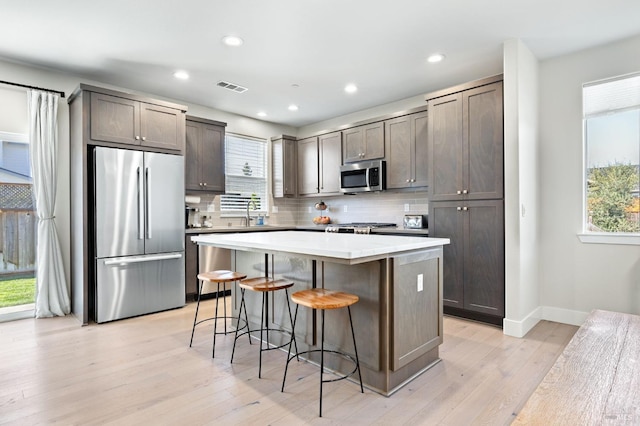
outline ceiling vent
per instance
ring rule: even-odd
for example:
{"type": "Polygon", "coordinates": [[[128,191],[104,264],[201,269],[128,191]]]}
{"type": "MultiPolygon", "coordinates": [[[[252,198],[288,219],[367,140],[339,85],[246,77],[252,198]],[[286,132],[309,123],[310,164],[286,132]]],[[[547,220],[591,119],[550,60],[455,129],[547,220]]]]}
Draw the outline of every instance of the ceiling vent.
{"type": "Polygon", "coordinates": [[[228,82],[222,81],[217,82],[217,86],[233,91],[238,93],[242,93],[248,90],[247,88],[239,85],[228,82]]]}

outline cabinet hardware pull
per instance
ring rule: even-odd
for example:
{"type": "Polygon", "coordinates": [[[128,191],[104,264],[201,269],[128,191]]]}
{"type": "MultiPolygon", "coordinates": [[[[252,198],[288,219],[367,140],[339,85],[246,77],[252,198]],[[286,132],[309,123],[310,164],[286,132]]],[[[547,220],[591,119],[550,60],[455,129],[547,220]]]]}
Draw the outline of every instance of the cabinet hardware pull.
{"type": "Polygon", "coordinates": [[[468,209],[468,207],[463,207],[462,209],[463,211],[467,211],[468,209]]]}
{"type": "Polygon", "coordinates": [[[206,188],[207,184],[206,182],[202,184],[204,185],[202,186],[205,186],[206,188]]]}
{"type": "Polygon", "coordinates": [[[468,194],[468,190],[463,190],[462,193],[464,194],[468,194]]]}
{"type": "Polygon", "coordinates": [[[463,209],[461,207],[457,207],[457,211],[461,211],[463,209]]]}
{"type": "Polygon", "coordinates": [[[135,140],[140,140],[140,136],[135,136],[135,140]]]}
{"type": "Polygon", "coordinates": [[[146,141],[146,137],[142,137],[142,141],[146,141]]]}
{"type": "Polygon", "coordinates": [[[458,195],[462,194],[462,191],[458,190],[457,193],[458,195]]]}

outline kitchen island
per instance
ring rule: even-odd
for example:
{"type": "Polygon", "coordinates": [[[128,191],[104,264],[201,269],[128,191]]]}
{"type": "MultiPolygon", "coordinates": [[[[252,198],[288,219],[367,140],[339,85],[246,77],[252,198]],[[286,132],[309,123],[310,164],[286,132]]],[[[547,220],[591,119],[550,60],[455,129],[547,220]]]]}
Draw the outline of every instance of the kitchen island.
{"type": "MultiPolygon", "coordinates": [[[[367,387],[384,395],[391,394],[439,361],[438,347],[442,342],[442,291],[443,245],[449,244],[449,239],[377,235],[367,235],[288,231],[275,231],[238,234],[213,234],[193,236],[193,242],[232,250],[232,268],[252,276],[265,276],[290,279],[295,282],[294,291],[317,287],[340,290],[358,295],[360,299],[352,308],[363,381],[367,387]]],[[[349,332],[347,312],[336,311],[326,317],[327,336],[324,347],[353,353],[349,332]]],[[[315,311],[304,309],[299,312],[296,335],[300,350],[314,349],[319,342],[318,322],[315,311]]],[[[275,328],[290,329],[284,294],[274,294],[268,315],[271,326],[275,328]]],[[[252,328],[257,328],[260,321],[260,295],[247,294],[247,304],[252,328]]],[[[329,360],[329,367],[342,372],[349,370],[350,365],[341,358],[329,360]]],[[[232,289],[233,308],[236,313],[239,306],[239,293],[232,289]]]]}

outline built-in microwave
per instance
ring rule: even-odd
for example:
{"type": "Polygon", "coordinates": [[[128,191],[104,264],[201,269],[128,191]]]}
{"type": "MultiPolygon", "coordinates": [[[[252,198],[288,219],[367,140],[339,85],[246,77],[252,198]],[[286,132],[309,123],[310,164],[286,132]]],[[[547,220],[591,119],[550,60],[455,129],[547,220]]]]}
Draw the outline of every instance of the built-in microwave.
{"type": "Polygon", "coordinates": [[[379,191],[386,189],[386,162],[383,160],[371,160],[345,164],[340,167],[340,182],[341,186],[340,191],[344,193],[368,192],[379,191]]]}

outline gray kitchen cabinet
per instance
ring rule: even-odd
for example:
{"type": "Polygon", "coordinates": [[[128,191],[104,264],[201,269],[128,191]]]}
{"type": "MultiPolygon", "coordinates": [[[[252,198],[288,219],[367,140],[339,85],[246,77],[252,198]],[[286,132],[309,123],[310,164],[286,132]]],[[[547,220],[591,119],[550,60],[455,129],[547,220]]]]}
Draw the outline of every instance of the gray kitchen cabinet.
{"type": "Polygon", "coordinates": [[[384,158],[385,154],[384,139],[384,122],[380,121],[366,125],[352,128],[342,131],[343,147],[342,159],[344,163],[384,158]]]}
{"type": "Polygon", "coordinates": [[[342,164],[342,136],[341,132],[334,132],[318,137],[319,159],[319,194],[340,194],[340,167],[342,164]]]}
{"type": "Polygon", "coordinates": [[[293,197],[297,196],[297,159],[296,152],[297,142],[295,137],[282,135],[277,137],[272,138],[272,178],[273,186],[272,190],[274,198],[293,197]]]}
{"type": "Polygon", "coordinates": [[[168,150],[183,151],[185,142],[185,111],[167,106],[130,99],[124,93],[122,97],[101,93],[91,92],[90,135],[92,141],[111,142],[168,150]]]}
{"type": "Polygon", "coordinates": [[[500,324],[504,314],[505,293],[504,288],[505,281],[504,272],[505,268],[504,245],[504,204],[502,200],[480,200],[464,201],[445,201],[429,202],[429,235],[433,237],[449,238],[451,242],[444,247],[444,278],[443,301],[445,312],[459,314],[461,310],[477,313],[484,316],[477,318],[500,324]],[[447,308],[454,308],[449,312],[447,308]]]}
{"type": "Polygon", "coordinates": [[[497,199],[503,198],[503,104],[502,81],[492,83],[428,100],[429,127],[428,132],[428,147],[429,201],[450,200],[497,199]]]}
{"type": "Polygon", "coordinates": [[[427,145],[428,117],[427,112],[419,112],[413,114],[402,116],[385,121],[385,143],[387,174],[387,189],[394,189],[426,187],[428,183],[427,167],[426,166],[428,158],[427,145]]]}
{"type": "Polygon", "coordinates": [[[204,191],[220,193],[225,192],[225,155],[224,151],[225,129],[226,123],[194,117],[187,117],[186,128],[185,171],[185,189],[191,191],[204,191]]]}
{"type": "Polygon", "coordinates": [[[341,132],[334,132],[317,137],[313,137],[300,140],[297,145],[298,153],[298,195],[333,194],[340,194],[340,172],[342,149],[341,136],[341,132]]]}
{"type": "Polygon", "coordinates": [[[297,172],[298,181],[297,186],[299,195],[308,195],[317,194],[319,190],[318,178],[319,174],[318,147],[318,137],[311,137],[305,139],[299,140],[297,145],[298,161],[298,174],[297,172]]]}
{"type": "Polygon", "coordinates": [[[199,282],[197,277],[198,273],[198,245],[191,240],[192,234],[185,234],[185,291],[187,300],[194,300],[197,298],[199,282]]]}

